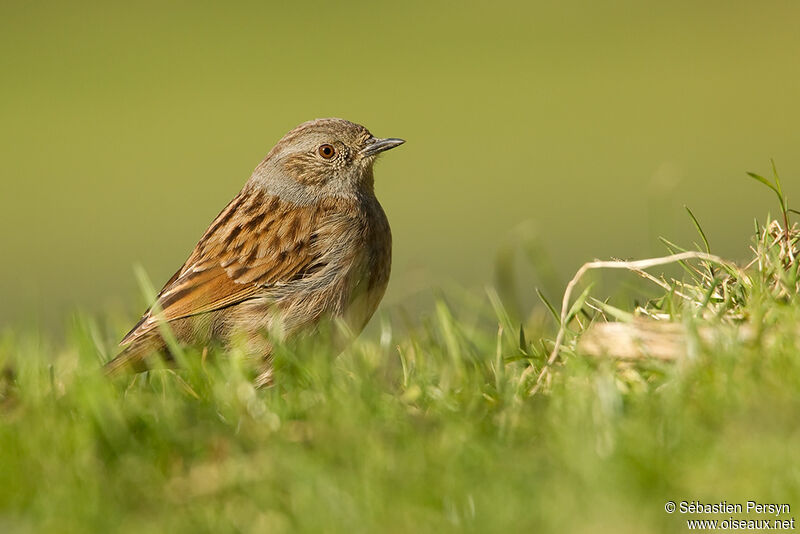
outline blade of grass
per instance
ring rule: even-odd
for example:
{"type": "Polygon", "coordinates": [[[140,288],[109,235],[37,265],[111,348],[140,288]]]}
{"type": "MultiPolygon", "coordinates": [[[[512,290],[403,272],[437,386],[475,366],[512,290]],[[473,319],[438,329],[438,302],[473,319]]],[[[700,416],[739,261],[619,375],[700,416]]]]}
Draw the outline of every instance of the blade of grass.
{"type": "Polygon", "coordinates": [[[782,196],[778,189],[770,182],[764,177],[752,172],[748,171],[746,174],[757,181],[768,187],[776,193],[779,197],[782,201],[782,196]]]}
{"type": "Polygon", "coordinates": [[[560,318],[558,313],[550,302],[539,288],[536,288],[536,292],[540,299],[542,301],[553,316],[556,322],[556,324],[560,324],[560,318]]]}
{"type": "Polygon", "coordinates": [[[140,264],[135,267],[135,275],[140,288],[147,300],[154,303],[151,309],[151,313],[157,320],[157,327],[159,332],[167,346],[170,352],[175,358],[179,365],[185,365],[186,361],[185,353],[174,334],[167,321],[163,320],[163,311],[158,304],[156,297],[156,291],[149,277],[144,269],[140,264]]]}
{"type": "Polygon", "coordinates": [[[592,304],[618,321],[628,323],[633,322],[634,318],[634,314],[625,311],[610,305],[607,303],[594,298],[591,298],[592,304]]]}
{"type": "Polygon", "coordinates": [[[684,207],[691,219],[703,242],[706,252],[710,254],[710,248],[708,240],[698,220],[689,207],[685,205],[684,207]]]}
{"type": "Polygon", "coordinates": [[[592,288],[593,288],[594,284],[589,284],[574,302],[566,316],[565,320],[562,323],[562,325],[568,325],[571,321],[581,310],[584,304],[587,299],[592,288]]]}

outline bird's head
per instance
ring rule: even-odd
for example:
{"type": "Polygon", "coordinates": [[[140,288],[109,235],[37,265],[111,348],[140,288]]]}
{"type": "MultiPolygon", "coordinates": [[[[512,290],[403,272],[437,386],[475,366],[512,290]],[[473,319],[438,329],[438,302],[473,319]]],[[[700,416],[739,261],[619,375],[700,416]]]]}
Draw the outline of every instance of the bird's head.
{"type": "Polygon", "coordinates": [[[405,140],[394,138],[376,138],[363,126],[339,118],[327,118],[306,122],[287,133],[276,145],[256,170],[251,180],[265,187],[271,192],[291,201],[302,203],[311,202],[324,197],[344,197],[373,192],[373,164],[380,153],[400,145],[405,140]]]}

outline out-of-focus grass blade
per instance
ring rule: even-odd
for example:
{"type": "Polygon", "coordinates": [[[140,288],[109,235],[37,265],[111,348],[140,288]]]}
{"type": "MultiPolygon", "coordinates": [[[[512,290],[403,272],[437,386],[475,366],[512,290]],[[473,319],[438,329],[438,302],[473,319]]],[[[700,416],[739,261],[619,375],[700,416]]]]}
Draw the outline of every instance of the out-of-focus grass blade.
{"type": "Polygon", "coordinates": [[[502,392],[505,384],[505,364],[503,356],[503,344],[502,340],[503,336],[503,326],[499,324],[496,340],[495,360],[493,364],[495,380],[495,388],[499,394],[502,392]]]}
{"type": "Polygon", "coordinates": [[[460,374],[464,372],[464,364],[462,357],[461,345],[456,334],[456,328],[454,319],[448,307],[442,299],[436,302],[436,313],[441,332],[444,339],[447,352],[460,374]]]}
{"type": "Polygon", "coordinates": [[[506,245],[497,252],[495,262],[495,290],[501,297],[506,313],[511,316],[518,318],[522,315],[522,309],[519,299],[520,290],[518,290],[515,270],[516,246],[506,245]]]}
{"type": "Polygon", "coordinates": [[[504,334],[509,342],[512,346],[516,341],[513,334],[515,329],[510,316],[507,311],[499,295],[495,289],[491,287],[487,287],[486,290],[487,295],[497,317],[504,330],[504,334]]]}
{"type": "MultiPolygon", "coordinates": [[[[157,319],[163,312],[156,300],[156,291],[149,277],[144,269],[141,265],[135,265],[135,275],[141,291],[149,302],[153,302],[151,314],[157,319]]],[[[157,323],[159,332],[170,351],[180,365],[185,366],[186,360],[184,351],[167,322],[160,320],[157,323]]]]}
{"type": "Polygon", "coordinates": [[[599,308],[605,313],[611,316],[618,321],[628,323],[633,322],[634,318],[634,314],[622,310],[597,299],[591,297],[591,301],[593,305],[599,308]]]}

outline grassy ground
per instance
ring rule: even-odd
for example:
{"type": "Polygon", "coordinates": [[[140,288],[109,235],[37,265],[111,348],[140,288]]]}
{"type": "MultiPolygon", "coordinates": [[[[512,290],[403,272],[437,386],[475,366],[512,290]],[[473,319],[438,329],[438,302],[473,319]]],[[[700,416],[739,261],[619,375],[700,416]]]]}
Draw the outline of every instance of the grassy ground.
{"type": "Polygon", "coordinates": [[[743,323],[757,328],[755,341],[739,342],[733,336],[710,345],[690,338],[690,354],[676,363],[630,362],[586,358],[575,351],[575,335],[590,320],[603,320],[589,300],[569,323],[564,347],[542,390],[529,393],[553,346],[556,322],[526,321],[524,339],[494,298],[467,306],[446,296],[408,332],[396,333],[390,321],[337,357],[320,348],[282,349],[276,359],[276,387],[255,392],[239,355],[207,359],[187,353],[188,368],[178,372],[162,370],[109,382],[99,371],[100,362],[111,349],[113,336],[89,319],[77,319],[68,343],[56,345],[34,333],[6,332],[0,340],[0,363],[15,370],[0,386],[0,532],[293,532],[297,531],[402,532],[452,531],[683,532],[688,518],[728,519],[729,515],[692,516],[664,511],[666,501],[789,503],[793,509],[800,506],[800,425],[800,364],[797,343],[800,308],[796,295],[797,263],[787,256],[798,236],[762,226],[755,246],[760,260],[742,272],[694,263],[680,283],[664,280],[670,289],[637,312],[684,323],[690,332],[700,325],[736,328],[743,323]]]}

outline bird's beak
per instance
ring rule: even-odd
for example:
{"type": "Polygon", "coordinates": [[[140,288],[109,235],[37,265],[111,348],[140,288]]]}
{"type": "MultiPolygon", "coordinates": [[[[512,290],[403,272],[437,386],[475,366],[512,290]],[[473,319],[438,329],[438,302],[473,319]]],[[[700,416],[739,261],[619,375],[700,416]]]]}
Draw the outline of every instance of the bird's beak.
{"type": "Polygon", "coordinates": [[[397,138],[387,138],[383,139],[377,138],[372,138],[367,144],[365,148],[361,150],[361,156],[373,156],[375,155],[403,144],[405,140],[397,138]]]}

